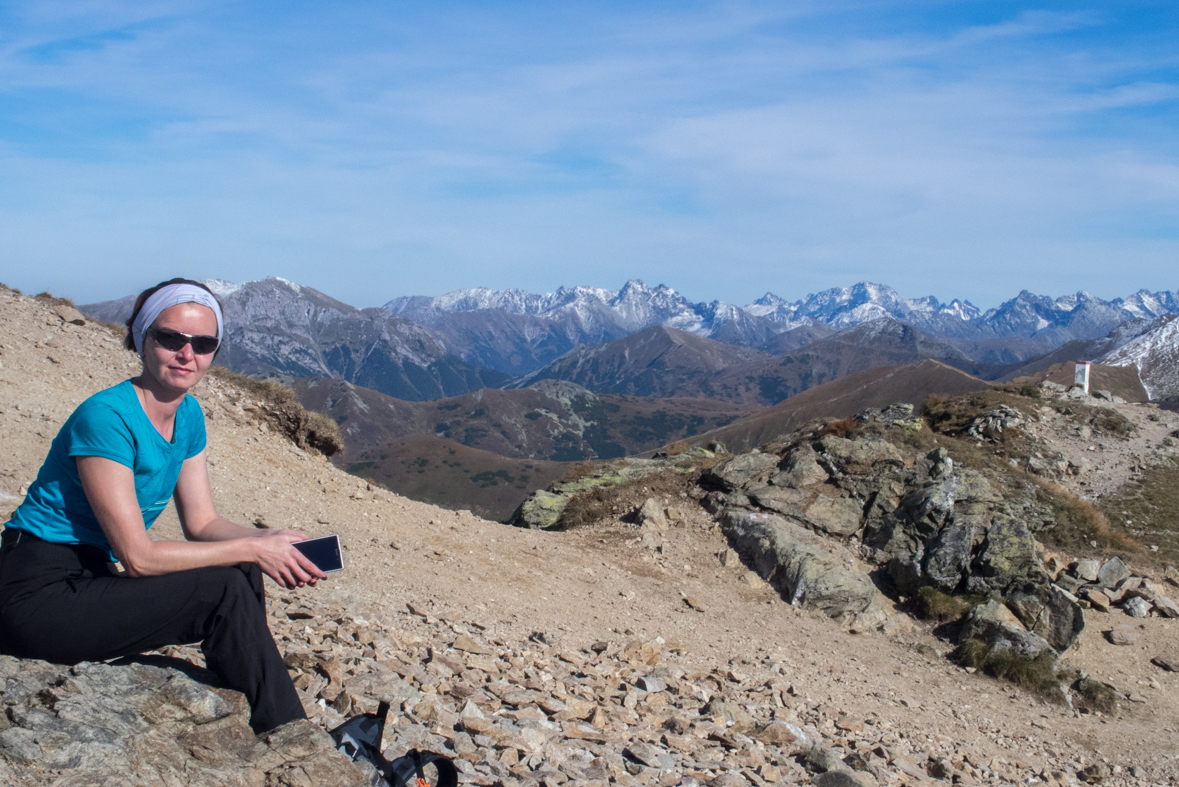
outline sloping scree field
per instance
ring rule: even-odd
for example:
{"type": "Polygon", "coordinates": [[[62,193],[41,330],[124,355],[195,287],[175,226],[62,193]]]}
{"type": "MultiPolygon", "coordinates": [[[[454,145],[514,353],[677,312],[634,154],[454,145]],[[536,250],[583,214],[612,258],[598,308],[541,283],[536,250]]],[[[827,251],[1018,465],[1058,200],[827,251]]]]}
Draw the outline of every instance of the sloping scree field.
{"type": "MultiPolygon", "coordinates": [[[[734,558],[716,520],[689,497],[659,500],[678,513],[667,529],[653,532],[614,519],[566,533],[516,529],[410,501],[364,484],[270,430],[256,401],[212,377],[197,392],[207,415],[213,480],[220,511],[235,521],[342,535],[348,568],[314,589],[272,593],[271,623],[313,720],[258,740],[247,733],[241,696],[209,685],[194,648],[174,648],[138,664],[58,666],[0,658],[0,785],[349,785],[365,783],[365,775],[329,751],[321,730],[385,697],[398,709],[387,754],[420,745],[460,756],[464,782],[476,784],[950,784],[1104,783],[1114,785],[1178,784],[1179,675],[1159,665],[1179,660],[1179,622],[1086,610],[1086,628],[1061,661],[1110,684],[1133,700],[1108,713],[1081,713],[956,666],[943,656],[951,647],[926,624],[893,614],[890,634],[864,633],[791,605],[734,558]],[[1115,645],[1102,633],[1129,624],[1130,645],[1115,645]]],[[[137,362],[108,330],[61,306],[0,290],[0,514],[14,509],[64,419],[85,396],[137,373],[137,362]]],[[[153,531],[178,538],[171,513],[153,531]]],[[[1100,474],[1101,451],[1086,451],[1090,473],[1100,474]]]]}

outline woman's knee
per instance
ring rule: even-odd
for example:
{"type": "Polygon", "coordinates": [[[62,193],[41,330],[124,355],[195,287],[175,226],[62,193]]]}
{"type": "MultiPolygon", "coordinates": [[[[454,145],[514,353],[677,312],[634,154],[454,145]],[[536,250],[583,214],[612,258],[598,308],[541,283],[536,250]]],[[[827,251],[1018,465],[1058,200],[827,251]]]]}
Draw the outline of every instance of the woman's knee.
{"type": "Polygon", "coordinates": [[[210,567],[196,570],[202,573],[197,584],[199,594],[219,605],[229,603],[237,603],[256,604],[258,600],[257,593],[249,573],[235,565],[225,567],[210,567]]]}
{"type": "Polygon", "coordinates": [[[254,595],[259,602],[265,604],[264,576],[258,565],[253,563],[239,563],[236,567],[245,577],[254,595]]]}

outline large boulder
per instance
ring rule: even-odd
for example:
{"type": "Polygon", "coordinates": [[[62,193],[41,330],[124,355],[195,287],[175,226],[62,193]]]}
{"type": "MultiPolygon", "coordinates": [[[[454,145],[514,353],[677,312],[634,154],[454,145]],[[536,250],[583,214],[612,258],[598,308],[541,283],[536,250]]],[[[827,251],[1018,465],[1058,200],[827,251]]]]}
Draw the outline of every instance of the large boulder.
{"type": "Polygon", "coordinates": [[[830,475],[817,461],[818,456],[810,445],[804,444],[788,454],[784,462],[782,471],[774,475],[771,479],[771,483],[779,487],[799,488],[827,481],[830,475]]]}
{"type": "Polygon", "coordinates": [[[1022,518],[1012,516],[1008,511],[996,511],[992,518],[981,554],[974,563],[967,589],[973,592],[1004,591],[1015,584],[1030,581],[1036,584],[1047,584],[1048,578],[1041,565],[1035,540],[1022,518]]]}
{"type": "Polygon", "coordinates": [[[835,497],[819,494],[805,511],[805,521],[814,527],[833,536],[844,537],[852,535],[860,529],[863,512],[863,504],[855,499],[843,496],[835,497]]]}
{"type": "Polygon", "coordinates": [[[329,736],[311,721],[295,721],[256,739],[248,725],[248,706],[240,693],[210,687],[211,674],[185,664],[184,671],[142,663],[119,665],[85,663],[70,667],[0,656],[0,699],[5,714],[0,715],[0,773],[7,769],[19,784],[47,783],[47,768],[62,772],[51,779],[60,784],[117,784],[135,787],[162,784],[182,784],[197,787],[258,784],[314,784],[320,787],[357,787],[367,783],[363,773],[336,750],[329,736]]]}
{"type": "Polygon", "coordinates": [[[711,469],[703,479],[727,491],[732,491],[746,486],[759,477],[777,469],[780,459],[775,453],[750,453],[739,455],[728,461],[711,469]]]}
{"type": "Polygon", "coordinates": [[[750,500],[760,508],[777,513],[793,519],[806,526],[839,537],[850,536],[860,529],[863,512],[863,504],[853,498],[842,496],[838,488],[827,486],[815,488],[799,489],[766,486],[749,490],[747,494],[750,500]]]}
{"type": "Polygon", "coordinates": [[[959,483],[958,477],[950,476],[910,493],[902,502],[903,506],[921,537],[928,538],[938,533],[945,525],[952,512],[957,495],[959,483]]]}
{"type": "Polygon", "coordinates": [[[733,546],[757,572],[791,603],[805,608],[819,610],[833,618],[863,626],[884,621],[883,600],[868,575],[851,567],[858,563],[847,549],[780,516],[731,510],[722,517],[722,528],[733,546]]]}
{"type": "Polygon", "coordinates": [[[1098,568],[1097,577],[1097,581],[1102,587],[1109,588],[1114,588],[1131,575],[1131,572],[1121,559],[1115,556],[1098,568]]]}
{"type": "Polygon", "coordinates": [[[1042,637],[1058,652],[1063,652],[1073,645],[1084,627],[1083,611],[1076,598],[1059,588],[1042,585],[1034,585],[1010,594],[1007,599],[1007,604],[1029,631],[1042,637]]]}
{"type": "Polygon", "coordinates": [[[865,474],[873,471],[879,466],[884,465],[904,467],[904,460],[899,451],[889,442],[878,438],[866,438],[850,439],[827,434],[820,439],[818,445],[820,453],[832,466],[841,472],[853,474],[865,474]]]}
{"type": "Polygon", "coordinates": [[[976,607],[967,615],[960,633],[960,643],[975,640],[983,642],[994,652],[1009,651],[1017,655],[1033,659],[1047,650],[1055,653],[1050,644],[1043,638],[1026,630],[1016,616],[999,600],[991,600],[976,607]]]}
{"type": "Polygon", "coordinates": [[[968,520],[956,523],[944,529],[926,544],[923,574],[935,587],[950,593],[959,587],[970,562],[975,530],[974,523],[968,520]]]}

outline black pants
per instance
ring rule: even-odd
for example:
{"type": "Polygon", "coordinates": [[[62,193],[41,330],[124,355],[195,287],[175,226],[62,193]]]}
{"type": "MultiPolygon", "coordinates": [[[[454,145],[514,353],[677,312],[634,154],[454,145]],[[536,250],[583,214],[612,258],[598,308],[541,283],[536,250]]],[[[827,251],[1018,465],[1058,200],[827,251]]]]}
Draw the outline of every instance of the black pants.
{"type": "Polygon", "coordinates": [[[119,577],[109,573],[105,551],[94,547],[50,543],[9,527],[0,540],[0,652],[17,657],[39,659],[61,664],[106,660],[140,653],[167,645],[200,643],[208,666],[228,686],[245,694],[251,708],[250,725],[257,734],[306,715],[267,625],[262,574],[255,564],[194,569],[153,577],[119,577]]]}

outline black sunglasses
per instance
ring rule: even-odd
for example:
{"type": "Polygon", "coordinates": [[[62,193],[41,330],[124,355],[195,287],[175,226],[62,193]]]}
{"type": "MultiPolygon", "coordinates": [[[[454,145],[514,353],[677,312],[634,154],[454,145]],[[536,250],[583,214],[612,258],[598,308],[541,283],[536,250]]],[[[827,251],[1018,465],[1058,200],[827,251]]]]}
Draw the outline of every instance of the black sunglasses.
{"type": "Polygon", "coordinates": [[[171,352],[177,352],[190,342],[194,353],[203,355],[213,353],[218,347],[218,337],[203,335],[192,335],[167,329],[151,328],[148,334],[163,348],[171,352]]]}

